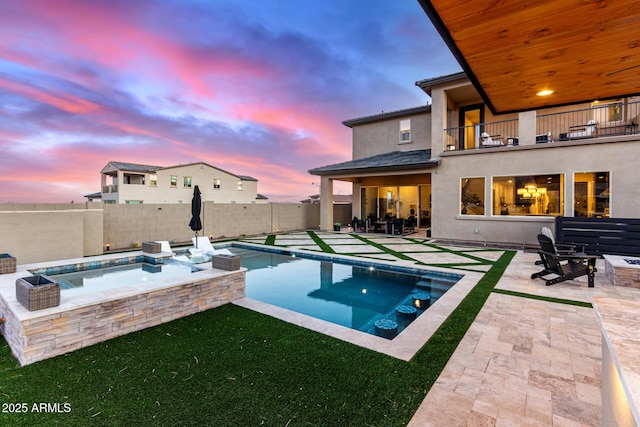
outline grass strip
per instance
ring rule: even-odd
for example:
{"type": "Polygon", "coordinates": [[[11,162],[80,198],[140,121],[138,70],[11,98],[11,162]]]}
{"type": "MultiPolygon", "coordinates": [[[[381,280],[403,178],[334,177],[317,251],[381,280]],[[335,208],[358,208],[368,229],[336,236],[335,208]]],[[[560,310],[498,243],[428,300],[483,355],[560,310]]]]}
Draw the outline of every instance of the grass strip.
{"type": "Polygon", "coordinates": [[[267,237],[264,244],[270,246],[274,246],[276,241],[276,236],[275,234],[271,234],[267,236],[267,237]]]}
{"type": "Polygon", "coordinates": [[[544,301],[554,303],[558,303],[589,308],[593,308],[592,304],[588,302],[577,301],[536,295],[524,293],[501,289],[494,289],[493,292],[508,295],[525,298],[544,301]]]}
{"type": "Polygon", "coordinates": [[[315,232],[311,231],[307,231],[307,233],[318,246],[322,251],[322,252],[335,254],[336,252],[318,236],[315,232]]]}
{"type": "Polygon", "coordinates": [[[385,253],[393,256],[403,260],[418,262],[418,261],[411,257],[400,252],[391,249],[381,244],[379,244],[357,234],[352,234],[353,237],[366,243],[371,246],[375,247],[385,253]]]}

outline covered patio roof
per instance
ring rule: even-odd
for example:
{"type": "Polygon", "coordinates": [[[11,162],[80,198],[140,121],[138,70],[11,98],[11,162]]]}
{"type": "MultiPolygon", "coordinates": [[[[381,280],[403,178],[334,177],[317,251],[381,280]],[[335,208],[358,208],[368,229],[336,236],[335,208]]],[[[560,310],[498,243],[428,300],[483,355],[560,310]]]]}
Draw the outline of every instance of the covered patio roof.
{"type": "Polygon", "coordinates": [[[396,171],[402,171],[437,167],[440,163],[440,159],[431,159],[431,149],[422,149],[424,150],[398,151],[376,155],[350,161],[315,168],[308,171],[310,174],[319,176],[328,175],[360,173],[364,172],[369,173],[396,171]]]}
{"type": "Polygon", "coordinates": [[[503,2],[470,2],[466,0],[418,0],[421,5],[494,115],[599,100],[611,99],[640,94],[640,38],[637,33],[640,20],[640,3],[634,0],[604,1],[540,0],[536,2],[515,1],[503,2]],[[537,96],[543,90],[554,91],[546,96],[537,96]]]}

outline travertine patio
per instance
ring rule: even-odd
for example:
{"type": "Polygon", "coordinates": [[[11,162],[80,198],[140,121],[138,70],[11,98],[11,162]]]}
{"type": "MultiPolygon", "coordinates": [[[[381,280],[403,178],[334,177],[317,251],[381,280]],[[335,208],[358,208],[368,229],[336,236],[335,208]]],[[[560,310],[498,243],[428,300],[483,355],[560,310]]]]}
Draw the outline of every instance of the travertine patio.
{"type": "MultiPolygon", "coordinates": [[[[522,293],[516,296],[493,292],[411,421],[410,426],[602,426],[602,333],[595,309],[562,303],[537,300],[530,297],[537,296],[584,302],[611,298],[640,303],[640,290],[614,286],[605,275],[604,260],[598,260],[595,288],[588,288],[585,277],[547,287],[542,280],[531,280],[530,276],[541,268],[535,265],[538,254],[519,251],[497,285],[496,289],[522,293]]],[[[460,270],[473,271],[487,271],[490,266],[473,259],[495,260],[500,257],[502,251],[488,251],[483,248],[446,247],[460,252],[446,253],[428,246],[418,247],[411,238],[393,238],[365,235],[368,240],[428,264],[457,263],[460,270]]],[[[337,253],[356,253],[360,256],[410,263],[371,246],[367,247],[348,234],[321,233],[321,238],[337,253]]],[[[275,243],[313,250],[321,250],[314,241],[303,235],[288,235],[275,243]]]]}

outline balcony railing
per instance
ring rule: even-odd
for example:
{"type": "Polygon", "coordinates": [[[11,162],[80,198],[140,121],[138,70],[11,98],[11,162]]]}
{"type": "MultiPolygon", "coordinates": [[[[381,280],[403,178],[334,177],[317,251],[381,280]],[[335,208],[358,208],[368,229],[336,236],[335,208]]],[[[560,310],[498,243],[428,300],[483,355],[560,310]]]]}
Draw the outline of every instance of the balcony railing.
{"type": "Polygon", "coordinates": [[[610,102],[601,104],[595,104],[590,108],[550,114],[537,115],[536,131],[538,135],[549,135],[549,140],[540,141],[537,137],[536,142],[544,142],[578,140],[608,136],[635,134],[640,133],[639,125],[640,107],[640,102],[610,102]]]}
{"type": "MultiPolygon", "coordinates": [[[[544,143],[562,141],[582,140],[599,137],[640,134],[640,102],[604,102],[600,104],[594,103],[593,107],[547,114],[538,114],[536,118],[535,135],[531,135],[529,141],[537,143],[544,143]]],[[[446,151],[493,148],[497,147],[522,145],[523,139],[519,132],[519,119],[513,119],[452,128],[444,129],[446,151]]]]}
{"type": "Polygon", "coordinates": [[[474,149],[479,148],[489,148],[511,145],[518,145],[518,119],[511,119],[502,121],[490,122],[473,125],[444,129],[445,136],[446,148],[449,151],[474,149]]]}
{"type": "Polygon", "coordinates": [[[117,193],[118,191],[118,185],[107,185],[102,187],[102,192],[105,193],[117,193]]]}

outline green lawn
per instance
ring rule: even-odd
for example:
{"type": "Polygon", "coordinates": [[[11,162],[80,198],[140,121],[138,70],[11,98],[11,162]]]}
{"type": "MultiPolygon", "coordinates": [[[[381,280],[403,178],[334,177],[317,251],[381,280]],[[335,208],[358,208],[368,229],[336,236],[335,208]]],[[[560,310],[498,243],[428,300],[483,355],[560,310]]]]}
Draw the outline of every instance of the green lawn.
{"type": "Polygon", "coordinates": [[[0,413],[0,425],[131,425],[192,425],[237,426],[251,425],[326,426],[405,425],[418,407],[513,256],[514,252],[506,252],[411,362],[402,361],[232,305],[224,306],[24,367],[19,367],[4,340],[0,338],[0,402],[7,411],[12,403],[27,403],[28,413],[0,413]],[[68,403],[71,412],[55,413],[34,413],[33,403],[68,403]]]}

